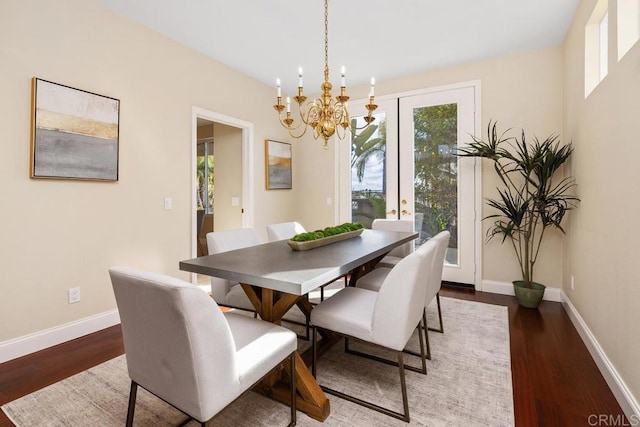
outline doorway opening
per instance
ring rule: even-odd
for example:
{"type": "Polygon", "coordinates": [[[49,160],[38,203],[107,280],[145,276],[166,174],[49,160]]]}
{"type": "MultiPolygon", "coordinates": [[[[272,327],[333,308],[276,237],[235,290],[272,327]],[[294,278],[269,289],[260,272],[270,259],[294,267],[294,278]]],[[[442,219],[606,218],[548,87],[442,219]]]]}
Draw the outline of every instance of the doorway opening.
{"type": "MultiPolygon", "coordinates": [[[[192,225],[191,229],[193,257],[208,255],[206,240],[206,234],[215,230],[226,230],[253,226],[253,200],[254,194],[253,183],[254,179],[253,164],[253,124],[217,113],[194,107],[192,117],[192,198],[192,225]]],[[[209,277],[193,273],[192,282],[207,288],[210,281],[209,277]]]]}

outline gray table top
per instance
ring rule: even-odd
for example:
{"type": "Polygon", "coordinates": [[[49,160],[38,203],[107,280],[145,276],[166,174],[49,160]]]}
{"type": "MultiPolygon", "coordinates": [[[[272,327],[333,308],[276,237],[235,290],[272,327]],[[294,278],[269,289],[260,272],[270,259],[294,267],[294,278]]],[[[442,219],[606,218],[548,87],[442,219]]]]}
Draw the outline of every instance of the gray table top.
{"type": "Polygon", "coordinates": [[[179,266],[181,270],[212,276],[298,295],[304,295],[313,290],[342,276],[367,262],[387,253],[393,248],[416,238],[419,233],[411,232],[396,232],[372,230],[364,230],[361,236],[306,251],[293,251],[284,240],[196,258],[179,262],[179,266]]]}

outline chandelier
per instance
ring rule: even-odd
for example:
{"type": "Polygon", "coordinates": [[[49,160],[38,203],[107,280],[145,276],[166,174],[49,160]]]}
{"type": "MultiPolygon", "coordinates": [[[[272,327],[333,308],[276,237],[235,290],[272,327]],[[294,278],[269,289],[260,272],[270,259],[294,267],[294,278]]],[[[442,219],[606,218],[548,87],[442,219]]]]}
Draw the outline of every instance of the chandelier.
{"type": "MultiPolygon", "coordinates": [[[[350,97],[346,95],[346,86],[345,67],[341,68],[341,82],[340,91],[334,100],[331,93],[332,85],[329,81],[328,50],[328,0],[324,0],[324,6],[325,18],[324,22],[325,28],[325,52],[324,81],[321,85],[321,96],[305,105],[307,98],[304,94],[303,86],[302,67],[298,71],[299,82],[297,96],[292,97],[298,105],[299,121],[294,120],[291,116],[291,97],[286,97],[286,107],[282,102],[280,79],[277,79],[277,103],[273,107],[278,112],[280,124],[286,128],[289,134],[294,138],[301,138],[309,128],[313,129],[313,135],[316,140],[321,136],[324,140],[324,148],[328,149],[328,139],[336,133],[341,140],[345,137],[346,131],[350,126],[350,118],[347,103],[350,97]],[[283,119],[282,112],[286,109],[286,115],[283,119]]],[[[368,103],[365,107],[369,112],[364,118],[367,125],[376,119],[371,114],[377,107],[374,102],[375,81],[372,77],[370,87],[368,103]]]]}

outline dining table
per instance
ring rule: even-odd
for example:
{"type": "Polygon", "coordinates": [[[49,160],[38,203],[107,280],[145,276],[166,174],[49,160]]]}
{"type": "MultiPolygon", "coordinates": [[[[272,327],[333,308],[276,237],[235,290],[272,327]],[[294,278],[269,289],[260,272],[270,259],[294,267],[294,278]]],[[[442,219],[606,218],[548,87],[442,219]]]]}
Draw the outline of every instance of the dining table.
{"type": "MultiPolygon", "coordinates": [[[[179,265],[180,270],[226,279],[240,284],[262,320],[280,325],[283,315],[296,304],[308,319],[313,306],[307,298],[308,293],[348,274],[350,287],[356,285],[358,278],[374,268],[376,263],[393,249],[418,237],[417,232],[397,232],[365,229],[359,236],[307,250],[293,250],[286,239],[181,261],[179,265]]],[[[329,401],[308,368],[311,359],[297,353],[295,367],[297,408],[318,421],[324,421],[330,414],[329,401]]],[[[290,391],[287,383],[292,374],[286,365],[280,372],[276,372],[264,379],[258,389],[262,393],[290,405],[290,391]]],[[[320,352],[324,351],[338,339],[328,332],[320,331],[322,337],[319,343],[320,352]]]]}

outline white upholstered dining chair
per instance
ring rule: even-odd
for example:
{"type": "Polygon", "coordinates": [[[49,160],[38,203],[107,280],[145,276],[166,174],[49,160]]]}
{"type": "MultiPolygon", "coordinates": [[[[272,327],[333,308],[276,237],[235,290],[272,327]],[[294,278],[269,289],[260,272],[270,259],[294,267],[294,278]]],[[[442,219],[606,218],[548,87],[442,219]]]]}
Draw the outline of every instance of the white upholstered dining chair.
{"type": "MultiPolygon", "coordinates": [[[[317,362],[317,328],[329,330],[345,336],[345,340],[351,337],[395,351],[397,355],[400,378],[404,412],[400,413],[326,387],[321,386],[324,391],[381,413],[409,422],[409,410],[403,358],[403,350],[421,320],[426,289],[422,278],[435,255],[435,246],[432,251],[413,252],[399,261],[386,277],[379,290],[375,291],[354,287],[347,287],[317,306],[311,313],[311,322],[313,327],[312,352],[312,371],[315,377],[317,362]]],[[[421,348],[424,352],[423,335],[419,334],[421,348]]]]}
{"type": "MultiPolygon", "coordinates": [[[[450,231],[442,231],[422,245],[417,251],[426,250],[426,246],[435,246],[435,252],[432,263],[423,278],[427,289],[425,296],[422,325],[420,327],[424,332],[424,336],[427,348],[425,358],[431,360],[430,346],[428,334],[427,330],[443,333],[444,329],[443,326],[441,309],[439,292],[441,288],[444,262],[450,236],[450,231]],[[426,310],[430,303],[436,298],[439,321],[439,329],[429,328],[427,324],[426,310]]],[[[382,284],[391,271],[391,268],[375,268],[373,271],[358,279],[356,286],[365,289],[377,291],[381,288],[382,284]]],[[[406,353],[420,356],[416,352],[406,349],[406,353]]]]}
{"type": "MultiPolygon", "coordinates": [[[[210,255],[234,250],[261,244],[262,242],[255,230],[250,228],[237,229],[211,232],[206,235],[207,241],[208,251],[210,255]]],[[[211,293],[214,300],[220,305],[252,311],[256,310],[238,282],[234,282],[223,278],[211,277],[211,293]]]]}
{"type": "Polygon", "coordinates": [[[270,242],[288,239],[294,236],[294,235],[306,232],[305,228],[301,224],[297,222],[285,222],[283,223],[271,224],[267,225],[267,229],[268,239],[270,242]]]}
{"type": "MultiPolygon", "coordinates": [[[[291,331],[273,324],[234,313],[223,314],[213,299],[192,284],[170,277],[129,268],[115,267],[109,270],[121,322],[128,369],[131,383],[126,426],[132,426],[135,410],[137,387],[142,387],[197,421],[203,426],[219,412],[265,376],[274,368],[285,362],[291,372],[295,372],[296,335],[291,331]]],[[[295,374],[291,376],[291,426],[296,425],[295,388],[295,374]]]]}
{"type": "MultiPolygon", "coordinates": [[[[207,234],[207,239],[209,254],[215,254],[262,244],[261,239],[253,229],[249,228],[221,231],[215,231],[207,234]]],[[[218,304],[230,307],[251,311],[255,311],[255,308],[238,282],[234,282],[229,280],[215,277],[211,277],[211,290],[212,296],[218,304]]],[[[309,329],[305,314],[299,308],[295,306],[290,309],[290,312],[285,315],[284,320],[307,327],[306,328],[306,335],[300,337],[308,340],[309,334],[309,329]],[[296,318],[304,318],[305,322],[297,322],[296,318]]]]}
{"type": "MultiPolygon", "coordinates": [[[[372,230],[377,230],[403,232],[414,232],[414,221],[408,220],[384,219],[375,219],[372,223],[372,230]]],[[[413,251],[413,242],[408,242],[393,249],[376,265],[379,267],[388,267],[390,268],[397,264],[400,260],[413,251]]]]}

